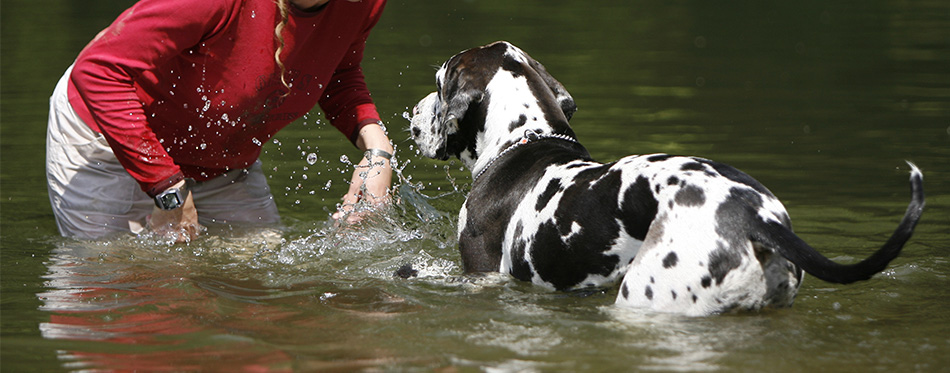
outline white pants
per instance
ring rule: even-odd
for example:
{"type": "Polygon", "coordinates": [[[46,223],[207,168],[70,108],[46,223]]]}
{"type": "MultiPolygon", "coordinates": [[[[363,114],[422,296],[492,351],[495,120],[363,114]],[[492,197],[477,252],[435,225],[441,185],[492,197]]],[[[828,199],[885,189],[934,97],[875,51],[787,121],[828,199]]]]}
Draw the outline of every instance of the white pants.
{"type": "MultiPolygon", "coordinates": [[[[59,230],[63,236],[87,239],[103,237],[120,233],[139,233],[143,231],[147,216],[153,211],[154,200],[147,195],[121,165],[103,136],[90,129],[76,114],[68,100],[68,82],[71,66],[58,83],[51,98],[46,151],[46,170],[50,200],[59,230]]],[[[280,222],[279,214],[262,170],[261,161],[257,162],[247,169],[235,170],[210,180],[197,183],[192,190],[200,224],[276,225],[280,222]]]]}

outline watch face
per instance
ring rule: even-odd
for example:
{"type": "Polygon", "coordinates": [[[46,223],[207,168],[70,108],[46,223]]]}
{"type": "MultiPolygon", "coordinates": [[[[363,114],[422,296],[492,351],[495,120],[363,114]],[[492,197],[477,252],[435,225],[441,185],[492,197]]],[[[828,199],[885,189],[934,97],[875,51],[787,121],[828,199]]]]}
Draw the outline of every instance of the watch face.
{"type": "Polygon", "coordinates": [[[158,197],[160,201],[162,209],[170,210],[178,207],[181,203],[178,197],[177,193],[171,192],[173,193],[165,193],[159,196],[158,197]]]}

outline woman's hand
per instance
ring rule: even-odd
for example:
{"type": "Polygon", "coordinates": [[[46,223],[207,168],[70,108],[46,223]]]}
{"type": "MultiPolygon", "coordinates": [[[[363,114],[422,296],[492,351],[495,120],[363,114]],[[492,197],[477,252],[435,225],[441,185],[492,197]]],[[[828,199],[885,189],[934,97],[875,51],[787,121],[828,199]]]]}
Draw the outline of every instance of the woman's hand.
{"type": "MultiPolygon", "coordinates": [[[[343,196],[343,202],[340,209],[332,217],[337,220],[346,217],[349,223],[358,222],[361,218],[358,214],[350,214],[357,202],[364,201],[372,205],[378,205],[386,202],[390,199],[389,190],[391,185],[392,173],[391,160],[383,156],[368,153],[359,163],[354,171],[348,192],[343,196]]],[[[371,124],[362,128],[356,143],[361,150],[377,149],[392,155],[393,148],[383,129],[379,125],[371,124]]]]}
{"type": "MultiPolygon", "coordinates": [[[[181,207],[170,210],[163,210],[155,206],[148,222],[148,228],[152,231],[166,238],[174,238],[177,243],[185,243],[195,239],[204,228],[198,222],[198,216],[192,193],[188,189],[184,204],[181,207]]],[[[183,180],[178,187],[184,186],[183,180]]]]}

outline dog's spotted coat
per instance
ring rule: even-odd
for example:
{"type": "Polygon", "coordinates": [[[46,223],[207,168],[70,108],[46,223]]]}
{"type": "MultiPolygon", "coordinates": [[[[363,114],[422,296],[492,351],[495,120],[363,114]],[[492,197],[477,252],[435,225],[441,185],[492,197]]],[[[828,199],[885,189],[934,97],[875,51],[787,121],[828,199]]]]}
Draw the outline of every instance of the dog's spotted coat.
{"type": "Polygon", "coordinates": [[[467,272],[500,271],[551,289],[566,290],[609,287],[622,280],[616,304],[691,315],[705,315],[735,310],[754,310],[769,306],[790,306],[802,281],[803,269],[824,280],[843,283],[867,279],[884,268],[910,237],[923,209],[922,174],[911,164],[912,201],[900,225],[888,243],[866,261],[848,266],[830,262],[792,233],[788,214],[775,196],[753,178],[730,166],[705,159],[661,154],[626,157],[607,165],[592,160],[567,123],[576,109],[572,96],[536,61],[510,43],[500,42],[460,53],[443,64],[436,75],[438,89],[415,105],[410,131],[422,154],[432,158],[459,157],[476,177],[459,217],[459,244],[463,267],[467,272]]]}

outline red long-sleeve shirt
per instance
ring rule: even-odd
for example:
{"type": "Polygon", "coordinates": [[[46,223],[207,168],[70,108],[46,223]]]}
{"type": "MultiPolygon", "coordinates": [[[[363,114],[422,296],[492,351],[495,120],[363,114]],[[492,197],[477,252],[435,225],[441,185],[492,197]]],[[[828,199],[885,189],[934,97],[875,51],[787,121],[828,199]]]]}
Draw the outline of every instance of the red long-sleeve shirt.
{"type": "Polygon", "coordinates": [[[331,1],[317,12],[309,13],[293,8],[283,35],[285,45],[281,58],[286,68],[285,79],[292,85],[289,91],[282,85],[274,54],[278,46],[273,32],[281,16],[274,0],[142,0],[123,13],[78,55],[70,80],[70,101],[79,116],[94,130],[104,134],[119,161],[149,195],[155,195],[186,176],[205,181],[232,169],[246,168],[258,158],[263,144],[282,128],[311,110],[318,102],[333,125],[355,142],[360,126],[380,120],[360,68],[366,37],[381,15],[385,0],[331,1]]]}

